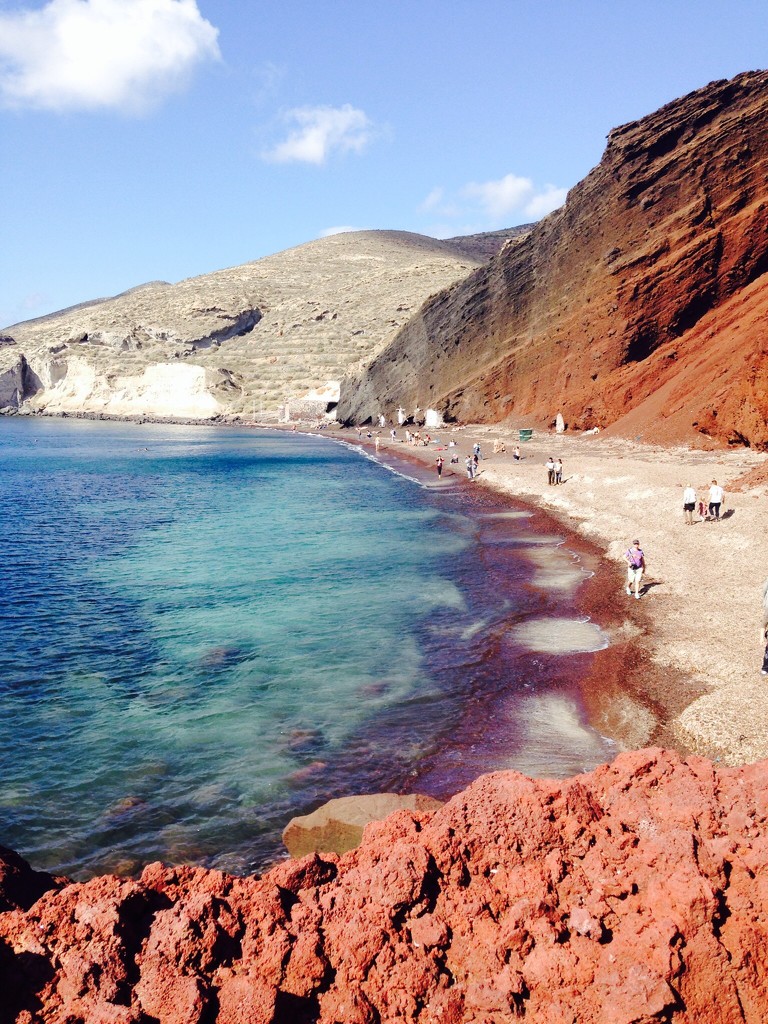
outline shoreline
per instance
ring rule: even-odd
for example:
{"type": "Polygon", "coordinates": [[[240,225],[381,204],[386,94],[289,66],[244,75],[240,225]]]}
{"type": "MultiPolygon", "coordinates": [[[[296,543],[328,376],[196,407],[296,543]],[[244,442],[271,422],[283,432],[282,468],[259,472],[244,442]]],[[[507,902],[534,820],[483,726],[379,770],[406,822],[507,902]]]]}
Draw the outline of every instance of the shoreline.
{"type": "MultiPolygon", "coordinates": [[[[582,607],[612,624],[610,654],[601,653],[598,688],[584,683],[593,723],[629,748],[654,742],[736,766],[768,758],[768,681],[760,673],[760,593],[768,571],[760,566],[756,553],[768,527],[768,454],[748,449],[666,447],[615,437],[610,428],[597,435],[534,431],[532,439],[520,445],[522,460],[515,464],[510,453],[518,440],[518,427],[507,424],[447,425],[432,432],[456,439],[462,459],[457,476],[464,477],[463,458],[478,440],[484,449],[477,483],[514,498],[527,508],[545,513],[562,529],[592,547],[605,569],[604,593],[586,587],[582,607]],[[686,532],[682,512],[682,490],[690,482],[703,497],[713,478],[726,490],[725,520],[719,524],[698,521],[686,532]],[[622,554],[635,535],[640,537],[649,565],[641,602],[625,600],[622,554]],[[563,485],[549,488],[543,463],[549,455],[564,459],[563,485]],[[506,454],[493,455],[493,440],[504,441],[506,454]]],[[[221,418],[201,420],[146,417],[111,417],[100,413],[34,414],[27,418],[107,420],[128,423],[294,431],[372,449],[374,442],[358,439],[356,429],[331,422],[320,431],[305,423],[287,424],[221,418]]],[[[439,446],[413,447],[403,444],[404,427],[393,445],[385,428],[381,434],[381,453],[433,466],[439,446]]]]}
{"type": "MultiPolygon", "coordinates": [[[[445,444],[413,447],[402,442],[403,427],[394,443],[381,432],[381,454],[432,465],[449,438],[456,440],[461,462],[453,471],[447,463],[443,471],[464,477],[463,459],[479,441],[483,453],[477,483],[505,494],[553,521],[569,535],[568,547],[583,545],[599,558],[599,571],[580,588],[578,603],[611,637],[609,648],[596,654],[581,688],[592,725],[626,748],[661,745],[736,766],[768,757],[768,681],[760,673],[762,650],[759,641],[761,591],[766,572],[755,556],[768,528],[768,488],[764,482],[748,486],[739,479],[766,468],[768,456],[745,448],[736,451],[666,448],[607,435],[591,436],[534,432],[533,439],[520,445],[522,461],[511,458],[518,431],[509,426],[467,425],[433,430],[445,444]],[[695,520],[693,527],[684,525],[681,492],[690,481],[702,497],[713,478],[726,488],[725,517],[720,523],[695,520]],[[638,535],[649,562],[640,602],[626,597],[623,552],[638,535]],[[563,485],[548,486],[544,464],[549,454],[564,459],[563,485]],[[497,438],[505,443],[506,453],[493,455],[492,446],[497,438]]],[[[373,448],[372,442],[358,439],[354,428],[333,428],[326,437],[373,448]]]]}
{"type": "MultiPolygon", "coordinates": [[[[680,703],[668,690],[668,679],[649,663],[641,644],[649,627],[648,616],[639,608],[632,609],[636,614],[629,623],[613,599],[612,579],[615,574],[602,547],[553,510],[534,503],[494,484],[486,486],[487,491],[508,499],[513,507],[526,511],[532,533],[561,538],[553,550],[567,552],[579,567],[576,571],[584,574],[562,594],[572,601],[577,612],[596,625],[609,641],[605,649],[589,651],[590,667],[579,676],[577,683],[587,724],[616,745],[618,752],[649,746],[675,747],[683,754],[692,753],[669,731],[667,706],[680,703]]],[[[442,448],[417,448],[387,441],[376,455],[373,442],[336,432],[326,435],[330,441],[365,450],[365,454],[390,470],[389,460],[407,466],[417,464],[423,468],[433,461],[434,452],[442,448]]],[[[678,692],[691,692],[691,684],[680,672],[673,678],[678,692]]],[[[443,478],[460,477],[460,486],[471,486],[461,471],[443,469],[443,478]]],[[[529,559],[534,548],[522,548],[519,555],[530,563],[535,575],[537,566],[529,559]]],[[[577,652],[561,651],[563,658],[578,657],[577,652]]]]}

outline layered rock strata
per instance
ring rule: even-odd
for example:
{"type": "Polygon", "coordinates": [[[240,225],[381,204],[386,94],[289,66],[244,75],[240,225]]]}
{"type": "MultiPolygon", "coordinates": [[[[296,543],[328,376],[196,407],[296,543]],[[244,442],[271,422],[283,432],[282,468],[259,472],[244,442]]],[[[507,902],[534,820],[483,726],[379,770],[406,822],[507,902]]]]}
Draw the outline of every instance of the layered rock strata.
{"type": "Polygon", "coordinates": [[[533,781],[510,771],[484,776],[433,814],[403,811],[367,828],[361,847],[342,856],[316,854],[282,864],[261,878],[238,878],[199,868],[150,865],[136,882],[106,876],[70,886],[20,867],[7,852],[0,861],[0,1021],[78,1024],[299,1024],[312,1021],[370,1024],[386,1021],[501,1024],[519,1018],[542,1024],[636,1024],[652,1022],[762,1024],[768,1017],[768,762],[734,770],[654,749],[623,754],[614,763],[567,781],[533,781]]]}
{"type": "Polygon", "coordinates": [[[669,104],[647,118],[612,130],[602,162],[569,194],[565,206],[540,222],[524,240],[509,242],[492,261],[427,304],[362,375],[343,382],[339,416],[358,423],[382,412],[391,417],[400,405],[410,411],[432,408],[461,421],[497,421],[509,416],[537,425],[552,423],[558,410],[572,429],[614,426],[615,431],[654,442],[687,441],[704,434],[722,441],[768,447],[768,198],[768,71],[720,81],[669,104]]]}

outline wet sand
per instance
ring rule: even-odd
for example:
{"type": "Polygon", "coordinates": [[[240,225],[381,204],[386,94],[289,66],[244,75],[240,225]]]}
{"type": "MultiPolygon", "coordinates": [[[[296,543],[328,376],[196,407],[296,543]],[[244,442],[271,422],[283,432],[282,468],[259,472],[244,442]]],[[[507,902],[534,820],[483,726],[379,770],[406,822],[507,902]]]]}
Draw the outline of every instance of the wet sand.
{"type": "MultiPolygon", "coordinates": [[[[444,479],[466,478],[463,459],[479,441],[483,457],[474,487],[492,487],[552,516],[569,534],[568,544],[603,557],[595,576],[582,586],[582,607],[610,635],[611,645],[594,656],[593,666],[582,686],[592,724],[626,748],[660,743],[737,765],[768,757],[768,678],[761,675],[760,611],[762,584],[768,572],[760,555],[768,527],[768,486],[740,483],[747,472],[766,467],[768,456],[747,449],[709,451],[651,446],[608,436],[535,433],[530,441],[520,444],[521,461],[512,459],[518,430],[492,426],[468,426],[430,431],[440,442],[417,448],[390,438],[388,429],[381,432],[380,453],[434,465],[439,453],[445,458],[444,479]],[[725,488],[724,518],[720,522],[702,521],[696,513],[692,527],[683,523],[682,492],[689,482],[705,498],[713,478],[725,488]],[[648,560],[641,601],[627,596],[623,553],[637,536],[648,560]],[[563,484],[550,487],[544,465],[549,455],[564,461],[563,484]],[[493,454],[495,440],[504,441],[506,453],[493,454]],[[448,465],[453,451],[461,455],[458,467],[448,465]]],[[[356,443],[357,431],[339,430],[334,435],[356,443]]]]}

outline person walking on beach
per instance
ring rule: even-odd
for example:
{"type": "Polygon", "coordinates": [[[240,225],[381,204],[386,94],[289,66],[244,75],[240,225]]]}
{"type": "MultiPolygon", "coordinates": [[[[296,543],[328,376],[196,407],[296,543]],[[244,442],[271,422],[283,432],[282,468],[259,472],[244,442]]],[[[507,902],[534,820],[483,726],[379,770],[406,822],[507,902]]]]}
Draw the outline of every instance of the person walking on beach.
{"type": "Polygon", "coordinates": [[[631,595],[634,584],[635,599],[640,600],[640,584],[646,565],[643,551],[640,547],[640,543],[638,539],[632,541],[632,545],[625,553],[624,557],[627,563],[628,569],[626,592],[627,595],[631,595]]]}
{"type": "Polygon", "coordinates": [[[686,525],[693,525],[693,514],[696,504],[696,492],[692,485],[688,483],[684,490],[683,497],[684,521],[686,525]]]}
{"type": "Polygon", "coordinates": [[[562,482],[563,465],[561,460],[557,458],[554,464],[554,472],[555,476],[554,483],[559,486],[562,482]]]}
{"type": "Polygon", "coordinates": [[[474,480],[475,474],[475,464],[473,456],[469,455],[466,459],[465,462],[467,474],[467,478],[470,480],[474,480]]]}
{"type": "Polygon", "coordinates": [[[716,480],[713,479],[709,491],[709,516],[718,522],[720,519],[720,510],[721,506],[724,502],[724,492],[722,487],[718,485],[716,480]]]}
{"type": "Polygon", "coordinates": [[[554,485],[555,469],[555,464],[553,458],[549,457],[545,465],[547,470],[548,478],[548,485],[554,485]]]}
{"type": "Polygon", "coordinates": [[[513,453],[513,457],[515,461],[520,461],[521,456],[520,454],[520,450],[519,446],[516,446],[513,453]]]}
{"type": "Polygon", "coordinates": [[[442,457],[438,456],[436,460],[436,466],[438,478],[439,480],[442,476],[443,469],[444,461],[442,457]]]}

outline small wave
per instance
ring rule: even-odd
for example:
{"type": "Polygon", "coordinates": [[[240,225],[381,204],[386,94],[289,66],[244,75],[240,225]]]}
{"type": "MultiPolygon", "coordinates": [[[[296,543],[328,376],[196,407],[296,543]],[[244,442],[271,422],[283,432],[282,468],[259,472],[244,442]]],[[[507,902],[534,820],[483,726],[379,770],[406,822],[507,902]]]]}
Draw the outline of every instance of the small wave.
{"type": "Polygon", "coordinates": [[[512,631],[512,637],[517,644],[534,652],[558,655],[564,655],[580,653],[592,653],[607,648],[609,644],[608,637],[597,625],[586,619],[545,618],[527,620],[515,626],[512,631]]]}

